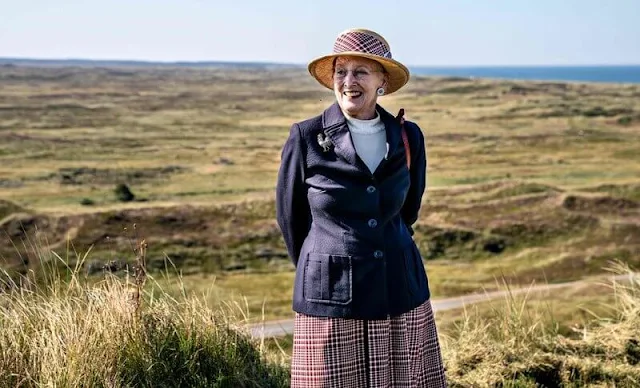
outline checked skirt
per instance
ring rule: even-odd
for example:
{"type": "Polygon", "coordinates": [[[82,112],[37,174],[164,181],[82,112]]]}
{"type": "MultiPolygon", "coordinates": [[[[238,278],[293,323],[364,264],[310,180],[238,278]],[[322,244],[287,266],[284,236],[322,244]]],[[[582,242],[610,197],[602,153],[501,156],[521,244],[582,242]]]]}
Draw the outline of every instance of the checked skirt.
{"type": "Polygon", "coordinates": [[[402,315],[382,320],[368,320],[368,321],[310,316],[297,314],[295,319],[291,373],[291,388],[330,388],[334,387],[347,388],[377,388],[381,387],[422,388],[435,388],[446,387],[445,373],[432,308],[429,300],[411,311],[402,315]]]}

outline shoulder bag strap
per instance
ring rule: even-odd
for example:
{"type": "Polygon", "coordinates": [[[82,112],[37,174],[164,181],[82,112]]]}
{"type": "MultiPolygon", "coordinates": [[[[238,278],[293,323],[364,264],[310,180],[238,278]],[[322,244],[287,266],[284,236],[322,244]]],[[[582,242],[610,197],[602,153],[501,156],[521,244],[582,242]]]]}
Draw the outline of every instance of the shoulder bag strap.
{"type": "Polygon", "coordinates": [[[404,110],[405,109],[401,108],[396,118],[399,122],[401,127],[401,133],[404,145],[407,161],[407,166],[410,170],[411,160],[411,154],[409,142],[408,138],[404,124],[404,110]]]}

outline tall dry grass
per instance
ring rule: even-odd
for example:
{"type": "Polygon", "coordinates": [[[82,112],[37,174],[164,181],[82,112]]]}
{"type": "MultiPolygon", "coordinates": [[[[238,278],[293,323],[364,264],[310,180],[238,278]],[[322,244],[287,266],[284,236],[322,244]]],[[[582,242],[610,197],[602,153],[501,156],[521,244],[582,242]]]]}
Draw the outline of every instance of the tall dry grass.
{"type": "MultiPolygon", "coordinates": [[[[88,254],[79,257],[72,268],[66,265],[71,262],[50,251],[38,250],[42,271],[31,270],[19,280],[5,280],[0,298],[0,387],[286,387],[289,383],[288,356],[267,351],[266,345],[250,338],[241,308],[233,305],[212,309],[200,298],[183,292],[181,297],[173,297],[158,287],[156,280],[145,271],[145,241],[141,241],[134,246],[135,259],[126,275],[118,276],[107,272],[98,282],[85,277],[82,268],[88,254]]],[[[640,276],[619,263],[612,272],[626,275],[625,281],[615,280],[611,285],[615,298],[613,319],[596,318],[570,336],[558,329],[561,325],[552,321],[554,312],[541,308],[532,308],[526,295],[510,294],[488,312],[476,313],[469,311],[459,321],[440,333],[448,380],[451,387],[640,387],[640,276]]]]}
{"type": "Polygon", "coordinates": [[[614,280],[610,285],[616,301],[610,306],[614,311],[611,318],[594,317],[588,325],[576,329],[573,335],[562,334],[559,329],[561,325],[553,320],[554,312],[540,306],[532,309],[527,296],[517,296],[511,293],[492,308],[479,314],[473,308],[465,312],[462,319],[441,334],[443,350],[450,387],[640,387],[640,276],[621,263],[616,263],[609,269],[618,276],[625,275],[626,280],[614,280]]]}
{"type": "Polygon", "coordinates": [[[144,287],[147,281],[153,282],[144,269],[144,241],[136,246],[136,261],[127,275],[119,276],[108,273],[99,281],[89,281],[83,277],[82,265],[86,255],[72,268],[58,265],[65,261],[53,252],[39,251],[40,261],[45,268],[42,272],[32,271],[17,280],[5,276],[4,290],[0,295],[0,387],[284,387],[288,385],[288,371],[285,365],[264,353],[259,345],[243,330],[241,311],[232,306],[213,310],[195,296],[174,298],[154,287],[144,287]]]}

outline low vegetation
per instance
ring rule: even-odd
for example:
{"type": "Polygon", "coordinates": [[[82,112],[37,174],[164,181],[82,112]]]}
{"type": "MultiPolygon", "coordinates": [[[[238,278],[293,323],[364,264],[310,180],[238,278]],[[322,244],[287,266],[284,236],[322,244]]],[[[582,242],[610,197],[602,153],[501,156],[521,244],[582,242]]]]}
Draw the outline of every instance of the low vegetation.
{"type": "MultiPolygon", "coordinates": [[[[79,267],[62,270],[49,264],[56,262],[67,263],[54,254],[40,251],[46,270],[38,273],[30,272],[17,283],[5,280],[5,290],[0,297],[0,387],[40,387],[45,386],[70,387],[288,387],[288,367],[279,359],[261,350],[261,344],[249,336],[242,320],[241,309],[232,307],[212,309],[196,297],[172,296],[159,289],[153,278],[147,278],[142,255],[124,278],[107,273],[99,279],[88,282],[79,267]]],[[[144,249],[144,241],[137,246],[144,249]]]]}
{"type": "MultiPolygon", "coordinates": [[[[462,309],[435,312],[449,386],[458,388],[477,387],[637,387],[640,383],[640,348],[637,343],[640,336],[640,276],[624,265],[619,263],[612,266],[615,278],[588,281],[580,284],[534,293],[518,293],[514,290],[497,299],[468,306],[462,309]]],[[[274,353],[290,357],[292,350],[292,336],[269,339],[267,346],[274,353]]]]}
{"type": "MultiPolygon", "coordinates": [[[[292,123],[318,114],[334,100],[332,93],[316,84],[303,68],[121,68],[5,66],[0,68],[0,267],[4,272],[0,306],[3,320],[1,386],[145,386],[176,384],[226,386],[281,386],[287,369],[234,326],[239,322],[289,318],[293,270],[274,220],[274,186],[281,148],[292,123]],[[137,289],[131,241],[147,240],[144,273],[155,281],[146,284],[142,298],[132,304],[130,288],[137,289]],[[229,305],[243,306],[240,318],[229,305]],[[64,274],[54,279],[46,272],[64,274]]],[[[415,77],[400,93],[380,98],[383,106],[393,113],[402,108],[425,132],[429,160],[428,187],[414,237],[424,258],[434,298],[537,283],[558,283],[601,275],[612,260],[637,268],[640,264],[640,85],[625,85],[415,77]]],[[[583,386],[637,386],[637,350],[637,285],[619,291],[607,302],[618,307],[603,319],[584,319],[580,337],[571,329],[576,320],[565,315],[554,322],[535,312],[536,301],[505,300],[495,311],[485,305],[472,317],[451,311],[440,315],[448,372],[454,386],[583,386]]],[[[575,297],[562,299],[562,311],[574,311],[575,297]]],[[[587,294],[590,301],[600,301],[600,295],[587,294]]]]}
{"type": "MultiPolygon", "coordinates": [[[[610,260],[620,260],[634,266],[640,265],[640,205],[632,186],[617,185],[608,193],[598,186],[571,190],[548,185],[506,181],[429,191],[422,215],[414,229],[416,241],[423,255],[434,297],[438,298],[495,289],[497,278],[504,278],[513,286],[527,286],[533,282],[564,282],[600,274],[610,260]]],[[[187,291],[198,294],[214,285],[219,292],[207,301],[212,304],[231,298],[239,302],[247,301],[252,316],[261,316],[264,309],[267,319],[291,318],[291,295],[294,272],[274,219],[274,203],[270,200],[254,200],[235,204],[151,207],[61,215],[36,214],[23,209],[6,217],[0,226],[10,242],[0,249],[7,257],[19,250],[22,263],[13,263],[13,272],[25,273],[31,261],[37,262],[22,245],[29,235],[39,234],[51,249],[64,253],[70,240],[76,252],[92,251],[92,256],[83,269],[90,274],[107,264],[115,271],[124,269],[133,231],[149,240],[149,271],[163,271],[167,265],[176,265],[183,274],[187,291]]]]}
{"type": "MultiPolygon", "coordinates": [[[[284,387],[288,386],[291,338],[263,341],[250,337],[244,307],[230,304],[212,309],[203,299],[193,295],[168,293],[145,269],[145,241],[135,244],[137,256],[125,274],[117,276],[104,269],[98,280],[84,275],[79,266],[69,267],[67,262],[52,252],[38,251],[43,263],[43,272],[30,272],[16,283],[6,280],[0,299],[0,385],[9,387],[76,386],[107,387],[284,387]],[[63,263],[64,270],[46,263],[63,263]]],[[[610,283],[585,283],[576,288],[536,296],[508,293],[504,298],[454,311],[436,313],[448,381],[451,387],[538,387],[597,386],[636,387],[640,382],[640,278],[625,265],[618,264],[613,273],[625,276],[610,283]],[[593,309],[579,308],[581,300],[593,309]],[[564,303],[557,310],[549,307],[555,303],[564,303]]],[[[174,277],[182,286],[181,277],[174,277]]]]}
{"type": "MultiPolygon", "coordinates": [[[[317,114],[334,99],[300,68],[113,69],[84,67],[44,68],[18,66],[0,69],[0,265],[10,273],[25,274],[37,261],[25,248],[27,236],[38,233],[50,248],[62,254],[70,241],[76,252],[92,251],[92,259],[84,265],[88,274],[106,265],[115,270],[124,268],[133,224],[149,242],[149,271],[162,271],[169,261],[181,270],[188,290],[197,294],[214,284],[221,298],[246,299],[252,313],[273,318],[289,318],[293,270],[274,220],[273,190],[281,147],[292,122],[317,114]]],[[[640,114],[640,86],[417,77],[397,95],[382,97],[381,104],[392,112],[403,106],[410,119],[420,123],[426,136],[429,159],[428,186],[415,235],[426,264],[435,298],[496,288],[495,279],[504,276],[514,285],[526,286],[533,281],[560,282],[597,274],[608,261],[618,259],[637,266],[640,255],[640,160],[638,152],[640,122],[624,119],[640,114]]]]}
{"type": "MultiPolygon", "coordinates": [[[[618,266],[617,273],[627,273],[630,277],[624,281],[614,281],[608,290],[595,284],[589,286],[599,290],[599,295],[590,299],[601,299],[600,303],[587,302],[601,313],[587,311],[587,317],[579,324],[569,324],[576,317],[566,317],[561,307],[550,311],[549,306],[560,301],[552,296],[543,301],[531,301],[525,296],[508,296],[488,305],[472,308],[459,318],[442,325],[442,342],[448,377],[452,387],[496,386],[515,387],[637,387],[640,382],[640,278],[623,266],[618,266]]],[[[563,307],[576,313],[578,301],[574,300],[563,300],[563,307]]]]}
{"type": "Polygon", "coordinates": [[[626,286],[615,282],[614,300],[611,306],[610,317],[599,319],[595,316],[569,336],[559,333],[558,328],[562,326],[558,321],[547,325],[549,312],[540,306],[528,308],[526,299],[507,297],[499,308],[494,307],[480,315],[469,314],[443,336],[443,349],[447,365],[447,374],[454,387],[489,386],[548,387],[636,387],[640,382],[640,348],[637,343],[640,336],[640,281],[636,274],[626,286]]]}

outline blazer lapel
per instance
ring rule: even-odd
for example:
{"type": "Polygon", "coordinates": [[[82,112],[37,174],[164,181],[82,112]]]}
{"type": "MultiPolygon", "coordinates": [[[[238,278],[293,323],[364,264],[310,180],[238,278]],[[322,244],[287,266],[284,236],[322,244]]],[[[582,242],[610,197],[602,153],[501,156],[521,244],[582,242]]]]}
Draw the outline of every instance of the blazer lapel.
{"type": "Polygon", "coordinates": [[[323,131],[333,144],[334,152],[351,164],[361,169],[367,170],[365,165],[360,159],[357,154],[351,138],[346,120],[339,106],[336,102],[324,111],[323,116],[323,131]]]}
{"type": "MultiPolygon", "coordinates": [[[[348,162],[367,174],[371,174],[368,168],[356,152],[349,130],[346,120],[337,102],[336,102],[323,112],[323,131],[326,136],[333,144],[334,152],[348,162]]],[[[387,160],[397,156],[398,153],[404,153],[404,146],[402,145],[401,128],[396,118],[379,105],[375,106],[385,126],[386,140],[388,148],[387,153],[374,173],[379,172],[387,160]]]]}

